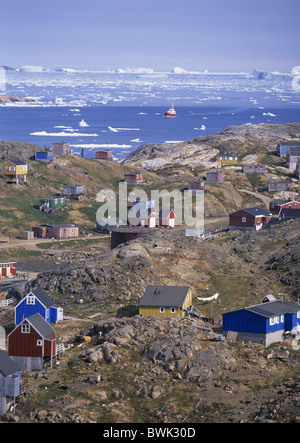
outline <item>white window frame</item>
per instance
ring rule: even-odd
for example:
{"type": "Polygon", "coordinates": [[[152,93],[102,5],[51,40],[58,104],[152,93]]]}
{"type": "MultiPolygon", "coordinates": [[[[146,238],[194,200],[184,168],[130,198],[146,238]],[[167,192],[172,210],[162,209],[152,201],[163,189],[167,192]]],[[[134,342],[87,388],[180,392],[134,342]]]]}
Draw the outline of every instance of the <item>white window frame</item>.
{"type": "Polygon", "coordinates": [[[165,313],[165,308],[164,307],[160,307],[160,313],[165,313]]]}
{"type": "Polygon", "coordinates": [[[49,309],[46,309],[46,320],[49,316],[49,309]]]}
{"type": "Polygon", "coordinates": [[[171,307],[170,309],[170,313],[173,314],[177,313],[176,312],[176,308],[175,307],[171,307]]]}
{"type": "Polygon", "coordinates": [[[30,305],[35,305],[35,296],[29,296],[28,294],[27,299],[27,303],[25,304],[30,305]]]}
{"type": "Polygon", "coordinates": [[[280,318],[280,322],[283,323],[284,323],[284,315],[281,315],[280,318]]]}
{"type": "Polygon", "coordinates": [[[247,218],[246,217],[242,217],[242,223],[246,223],[247,222],[247,218]]]}
{"type": "Polygon", "coordinates": [[[21,333],[25,334],[29,334],[30,332],[30,325],[26,323],[24,324],[22,324],[21,327],[21,333]]]}
{"type": "Polygon", "coordinates": [[[300,311],[297,311],[297,318],[300,318],[300,311]]]}
{"type": "Polygon", "coordinates": [[[36,346],[37,345],[38,346],[42,346],[43,345],[43,341],[41,340],[37,340],[36,346]]]}

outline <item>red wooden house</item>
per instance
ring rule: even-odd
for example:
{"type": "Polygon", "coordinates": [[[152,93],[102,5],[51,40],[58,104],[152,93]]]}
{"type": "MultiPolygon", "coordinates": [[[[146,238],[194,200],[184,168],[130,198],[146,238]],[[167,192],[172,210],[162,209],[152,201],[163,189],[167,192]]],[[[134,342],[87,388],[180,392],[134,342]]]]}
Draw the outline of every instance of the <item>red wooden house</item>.
{"type": "Polygon", "coordinates": [[[124,182],[128,183],[126,184],[131,184],[133,185],[138,184],[143,182],[143,174],[139,173],[127,173],[125,174],[124,175],[124,182]]]}
{"type": "Polygon", "coordinates": [[[0,263],[0,279],[1,281],[1,277],[11,277],[16,275],[16,262],[10,262],[6,263],[0,263]]]}
{"type": "Polygon", "coordinates": [[[262,229],[266,225],[268,224],[272,217],[272,214],[263,209],[258,207],[252,208],[245,208],[237,211],[233,213],[229,214],[229,229],[234,230],[242,230],[249,231],[262,229]]]}
{"type": "Polygon", "coordinates": [[[45,358],[49,358],[52,366],[52,359],[56,354],[56,344],[55,331],[44,319],[39,313],[38,313],[24,319],[8,336],[8,354],[13,360],[19,364],[21,370],[35,370],[43,368],[45,358]]]}
{"type": "Polygon", "coordinates": [[[274,200],[270,202],[270,211],[276,214],[280,214],[279,213],[282,208],[287,209],[300,209],[300,202],[287,200],[274,200]]]}
{"type": "Polygon", "coordinates": [[[173,210],[171,209],[172,210],[166,209],[168,210],[162,209],[159,214],[159,225],[163,227],[168,227],[172,228],[176,226],[177,226],[176,216],[173,210]]]}

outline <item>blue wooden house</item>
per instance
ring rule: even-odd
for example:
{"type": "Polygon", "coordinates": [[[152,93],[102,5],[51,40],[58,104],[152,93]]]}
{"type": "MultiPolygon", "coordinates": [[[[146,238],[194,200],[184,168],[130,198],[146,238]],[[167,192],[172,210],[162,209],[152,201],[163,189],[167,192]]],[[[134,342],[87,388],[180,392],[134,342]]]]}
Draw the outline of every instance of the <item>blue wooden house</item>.
{"type": "Polygon", "coordinates": [[[236,333],[238,340],[251,341],[269,346],[271,343],[283,341],[287,333],[296,329],[298,324],[300,324],[300,306],[297,304],[280,300],[271,300],[259,304],[228,312],[223,314],[223,322],[222,327],[223,331],[231,331],[236,333]]]}
{"type": "Polygon", "coordinates": [[[38,313],[49,323],[56,323],[61,320],[63,320],[63,309],[59,307],[55,306],[53,300],[40,288],[38,288],[29,292],[17,305],[15,308],[15,324],[18,325],[26,318],[37,313],[38,313]]]}
{"type": "Polygon", "coordinates": [[[54,152],[50,151],[39,151],[35,153],[35,160],[38,161],[45,162],[49,162],[49,161],[54,159],[54,152]]]}

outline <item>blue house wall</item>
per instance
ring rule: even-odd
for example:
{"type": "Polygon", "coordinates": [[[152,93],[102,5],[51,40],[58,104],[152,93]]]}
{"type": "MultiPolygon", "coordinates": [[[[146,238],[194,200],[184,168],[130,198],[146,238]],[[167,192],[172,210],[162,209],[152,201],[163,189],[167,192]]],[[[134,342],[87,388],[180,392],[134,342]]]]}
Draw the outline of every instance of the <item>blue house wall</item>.
{"type": "Polygon", "coordinates": [[[222,329],[225,331],[234,331],[252,333],[261,333],[265,335],[267,326],[266,323],[265,318],[257,315],[251,312],[244,310],[235,311],[223,314],[223,322],[222,329]]]}
{"type": "Polygon", "coordinates": [[[288,313],[284,314],[283,322],[279,314],[279,322],[272,325],[270,323],[270,318],[266,317],[245,310],[236,311],[223,314],[223,322],[222,329],[225,331],[233,331],[251,333],[267,334],[283,330],[291,330],[297,327],[297,323],[300,323],[300,319],[297,319],[297,314],[288,313]]]}
{"type": "Polygon", "coordinates": [[[41,313],[39,314],[48,322],[50,322],[50,309],[48,310],[49,314],[47,318],[46,317],[46,308],[41,304],[39,300],[35,297],[35,303],[33,304],[29,304],[27,303],[28,297],[33,295],[34,294],[30,293],[16,306],[15,311],[15,321],[16,325],[20,324],[24,319],[28,317],[37,313],[41,313]]]}
{"type": "Polygon", "coordinates": [[[41,151],[37,151],[35,155],[35,159],[41,161],[48,161],[52,159],[54,159],[54,152],[41,151]]]}

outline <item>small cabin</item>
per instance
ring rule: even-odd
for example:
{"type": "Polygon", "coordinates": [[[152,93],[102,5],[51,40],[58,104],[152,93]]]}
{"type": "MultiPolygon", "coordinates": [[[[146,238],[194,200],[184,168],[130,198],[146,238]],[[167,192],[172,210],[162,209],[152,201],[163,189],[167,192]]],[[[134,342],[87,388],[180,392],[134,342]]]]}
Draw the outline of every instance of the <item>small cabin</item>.
{"type": "Polygon", "coordinates": [[[96,159],[105,160],[113,160],[113,152],[110,150],[103,150],[101,151],[96,151],[96,159]]]}
{"type": "Polygon", "coordinates": [[[45,212],[49,213],[53,213],[58,211],[64,209],[66,205],[66,201],[65,197],[57,196],[53,197],[41,198],[39,200],[39,210],[45,212]]]}
{"type": "Polygon", "coordinates": [[[192,303],[192,289],[188,286],[168,286],[148,285],[140,302],[139,307],[139,315],[146,316],[152,316],[168,318],[176,318],[178,317],[183,318],[188,313],[192,303]]]}
{"type": "Polygon", "coordinates": [[[195,192],[196,191],[200,191],[205,189],[205,181],[199,179],[197,180],[193,180],[188,182],[188,190],[191,191],[195,192]]]}
{"type": "Polygon", "coordinates": [[[300,158],[300,144],[299,146],[289,147],[289,148],[286,155],[286,164],[290,171],[295,171],[297,166],[298,161],[300,158]]]}
{"type": "Polygon", "coordinates": [[[1,173],[6,177],[8,181],[14,182],[17,184],[23,183],[21,184],[27,183],[28,166],[26,163],[20,160],[14,160],[12,161],[8,160],[1,165],[1,173]]]}
{"type": "Polygon", "coordinates": [[[286,157],[288,151],[290,147],[300,147],[300,142],[289,142],[281,141],[277,143],[276,151],[277,155],[281,157],[286,157]]]}
{"type": "Polygon", "coordinates": [[[65,142],[61,141],[63,142],[52,143],[51,147],[51,151],[55,154],[62,155],[71,154],[72,152],[71,148],[69,143],[65,142]]]}
{"type": "Polygon", "coordinates": [[[224,173],[221,171],[212,171],[207,173],[206,174],[206,180],[208,183],[219,184],[223,183],[224,181],[224,173]]]}
{"type": "Polygon", "coordinates": [[[266,170],[266,166],[265,165],[251,164],[243,164],[242,167],[242,172],[248,174],[256,173],[257,174],[265,174],[266,170]]]}
{"type": "Polygon", "coordinates": [[[35,154],[35,160],[38,161],[48,163],[49,161],[54,159],[54,152],[53,152],[49,150],[47,151],[37,151],[35,154]]]}
{"type": "Polygon", "coordinates": [[[69,199],[78,200],[82,199],[85,193],[85,186],[83,185],[68,185],[63,187],[63,195],[69,199]]]}
{"type": "Polygon", "coordinates": [[[226,163],[230,163],[228,164],[234,163],[238,163],[238,158],[237,156],[227,155],[217,155],[215,158],[217,162],[226,163]]]}
{"type": "Polygon", "coordinates": [[[2,277],[9,277],[7,278],[15,277],[16,275],[16,262],[4,262],[0,263],[0,281],[2,277]]]}
{"type": "Polygon", "coordinates": [[[135,185],[143,182],[143,174],[141,173],[128,173],[124,174],[124,182],[131,185],[135,185]]]}
{"type": "Polygon", "coordinates": [[[177,226],[177,221],[176,216],[173,210],[167,209],[162,209],[159,213],[159,225],[163,227],[169,228],[173,228],[177,226]]]}
{"type": "Polygon", "coordinates": [[[287,191],[291,191],[291,182],[287,181],[283,181],[279,182],[267,182],[266,185],[266,190],[269,192],[274,192],[287,191]]]}

